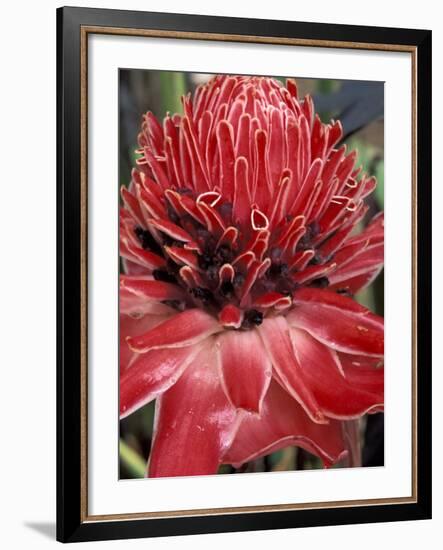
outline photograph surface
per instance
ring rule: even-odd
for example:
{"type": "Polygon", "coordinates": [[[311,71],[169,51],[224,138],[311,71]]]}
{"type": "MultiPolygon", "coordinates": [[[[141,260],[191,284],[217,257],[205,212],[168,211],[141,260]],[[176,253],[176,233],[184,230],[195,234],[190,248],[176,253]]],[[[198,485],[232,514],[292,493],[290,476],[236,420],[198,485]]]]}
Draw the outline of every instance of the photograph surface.
{"type": "Polygon", "coordinates": [[[312,79],[295,76],[228,75],[120,69],[119,74],[119,230],[120,262],[119,301],[120,363],[119,367],[120,479],[227,474],[243,474],[331,468],[384,466],[384,282],[384,82],[312,79]]]}

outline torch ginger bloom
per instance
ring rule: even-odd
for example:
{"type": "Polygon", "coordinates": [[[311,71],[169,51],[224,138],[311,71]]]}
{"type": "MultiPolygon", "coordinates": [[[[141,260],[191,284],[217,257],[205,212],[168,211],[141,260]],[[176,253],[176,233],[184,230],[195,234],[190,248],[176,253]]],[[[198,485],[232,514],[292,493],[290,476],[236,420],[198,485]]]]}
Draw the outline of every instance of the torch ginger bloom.
{"type": "Polygon", "coordinates": [[[358,235],[355,229],[368,210],[363,200],[375,189],[375,178],[358,175],[355,151],[347,154],[346,147],[337,145],[343,135],[340,122],[322,123],[314,111],[311,98],[298,99],[295,81],[288,81],[286,86],[269,77],[217,76],[183,99],[184,115],[166,116],[162,124],[150,113],[145,114],[139,139],[140,155],[128,189],[123,186],[120,219],[120,249],[125,271],[120,280],[120,413],[122,418],[156,398],[154,432],[147,476],[151,477],[214,474],[222,463],[237,465],[294,444],[318,456],[327,467],[344,458],[351,449],[349,425],[364,414],[383,410],[383,369],[384,339],[383,320],[352,299],[353,295],[376,277],[383,263],[383,218],[379,215],[358,235]]]}

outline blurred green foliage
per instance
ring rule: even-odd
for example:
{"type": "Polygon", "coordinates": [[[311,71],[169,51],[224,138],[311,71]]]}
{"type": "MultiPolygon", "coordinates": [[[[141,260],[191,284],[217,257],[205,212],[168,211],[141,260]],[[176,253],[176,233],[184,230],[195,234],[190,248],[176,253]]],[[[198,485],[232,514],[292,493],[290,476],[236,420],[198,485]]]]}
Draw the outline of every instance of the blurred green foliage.
{"type": "Polygon", "coordinates": [[[123,463],[125,467],[133,478],[143,478],[145,473],[146,467],[146,461],[121,438],[119,444],[119,449],[120,459],[123,463]]]}
{"type": "Polygon", "coordinates": [[[374,194],[377,202],[377,206],[379,210],[383,210],[384,206],[384,167],[383,152],[381,148],[365,142],[361,139],[357,137],[352,137],[347,141],[348,151],[356,150],[358,153],[358,164],[361,165],[364,173],[375,176],[377,180],[377,186],[374,194]]]}
{"type": "Polygon", "coordinates": [[[181,72],[169,72],[165,71],[159,73],[159,77],[161,89],[161,96],[162,110],[164,113],[169,112],[172,114],[182,112],[182,108],[181,97],[187,93],[185,73],[181,72]]]}

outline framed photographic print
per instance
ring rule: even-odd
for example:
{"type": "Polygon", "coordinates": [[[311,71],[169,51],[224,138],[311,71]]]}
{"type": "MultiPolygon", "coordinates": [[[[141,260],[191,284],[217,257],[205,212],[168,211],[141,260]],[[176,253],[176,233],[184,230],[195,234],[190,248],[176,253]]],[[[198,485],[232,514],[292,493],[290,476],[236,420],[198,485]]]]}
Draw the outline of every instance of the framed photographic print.
{"type": "Polygon", "coordinates": [[[77,8],[58,9],[58,462],[57,539],[65,542],[431,518],[431,217],[431,31],[77,8]]]}

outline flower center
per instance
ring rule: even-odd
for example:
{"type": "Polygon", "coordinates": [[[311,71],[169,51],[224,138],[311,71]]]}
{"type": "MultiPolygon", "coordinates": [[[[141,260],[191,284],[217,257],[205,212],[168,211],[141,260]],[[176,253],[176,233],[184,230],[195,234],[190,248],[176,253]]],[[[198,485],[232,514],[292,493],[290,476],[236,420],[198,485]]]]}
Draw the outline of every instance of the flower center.
{"type": "MultiPolygon", "coordinates": [[[[164,259],[164,265],[152,271],[155,280],[178,285],[187,291],[188,300],[168,300],[167,304],[181,311],[189,307],[199,307],[217,316],[226,305],[231,304],[243,311],[243,319],[240,328],[247,329],[260,324],[267,309],[274,307],[283,309],[291,306],[293,292],[302,285],[323,288],[329,286],[329,278],[321,272],[326,260],[330,262],[331,258],[324,259],[319,250],[324,240],[319,241],[320,227],[318,221],[313,221],[301,231],[293,216],[287,216],[284,221],[270,231],[268,218],[261,212],[251,210],[250,223],[240,223],[232,217],[232,205],[219,196],[210,204],[205,203],[203,218],[197,208],[199,199],[194,199],[192,192],[180,190],[180,195],[187,198],[187,208],[191,213],[175,208],[165,200],[168,219],[152,231],[151,227],[135,226],[133,230],[143,250],[153,252],[164,259]],[[313,275],[302,278],[304,272],[313,275]]],[[[170,190],[177,194],[177,190],[170,190]]]]}

